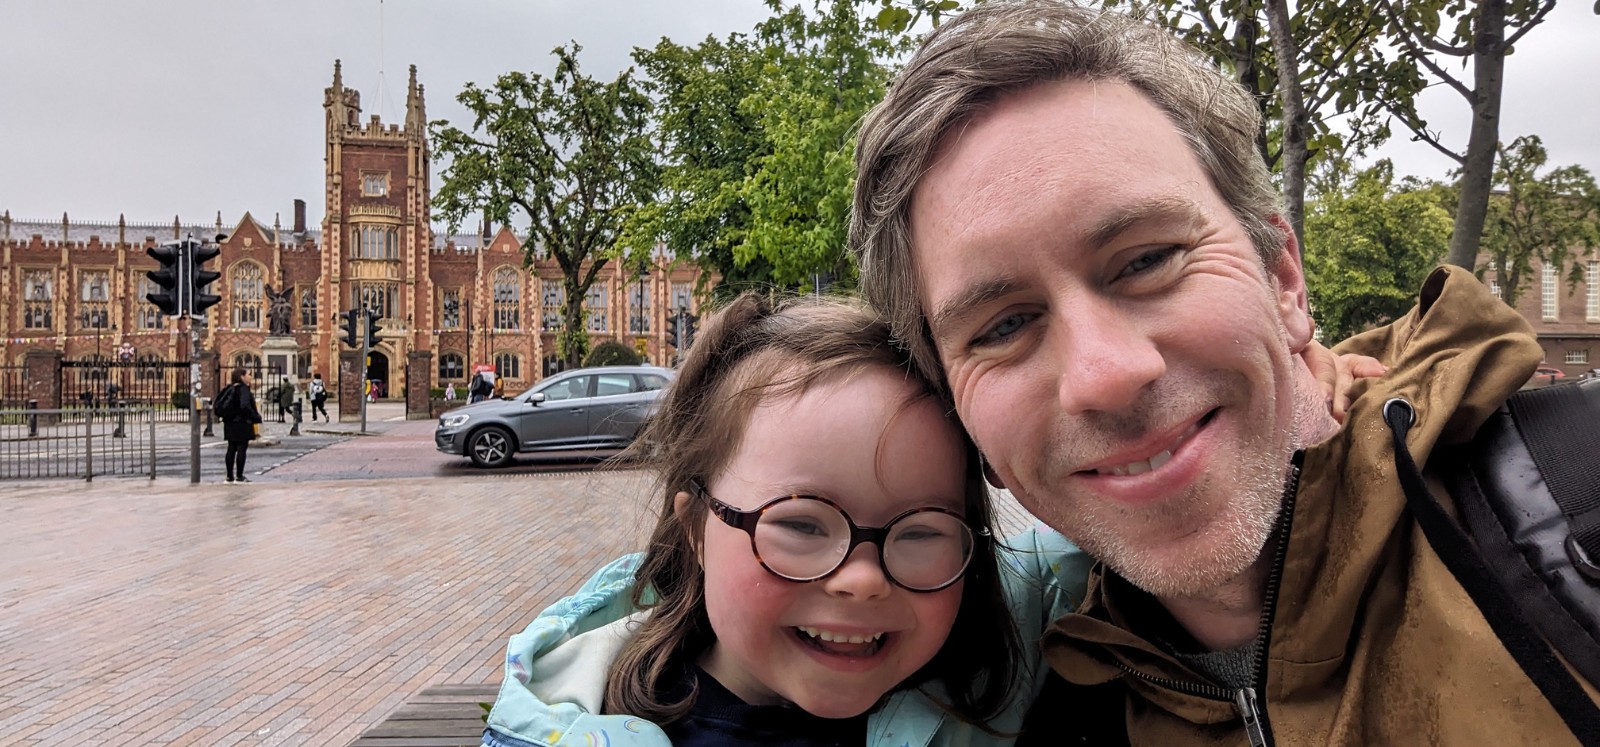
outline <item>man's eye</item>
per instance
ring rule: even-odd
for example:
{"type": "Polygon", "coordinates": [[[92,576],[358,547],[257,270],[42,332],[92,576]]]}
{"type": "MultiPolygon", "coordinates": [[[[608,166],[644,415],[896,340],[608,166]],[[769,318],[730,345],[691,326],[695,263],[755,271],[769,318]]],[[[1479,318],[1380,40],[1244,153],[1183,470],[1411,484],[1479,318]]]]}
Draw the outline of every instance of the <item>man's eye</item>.
{"type": "Polygon", "coordinates": [[[1170,245],[1151,250],[1140,255],[1133,260],[1118,274],[1118,278],[1140,274],[1166,263],[1178,253],[1180,247],[1176,245],[1170,245]]]}
{"type": "Polygon", "coordinates": [[[978,336],[972,343],[973,348],[1002,343],[1014,335],[1033,318],[1033,314],[1013,313],[1002,317],[978,336]]]}

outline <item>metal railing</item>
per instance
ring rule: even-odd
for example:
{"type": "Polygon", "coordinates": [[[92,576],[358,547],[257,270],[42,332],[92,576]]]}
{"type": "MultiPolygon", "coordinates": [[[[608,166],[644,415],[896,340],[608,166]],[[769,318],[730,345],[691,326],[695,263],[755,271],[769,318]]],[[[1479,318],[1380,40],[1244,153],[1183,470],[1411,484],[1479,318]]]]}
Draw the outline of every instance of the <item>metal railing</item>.
{"type": "Polygon", "coordinates": [[[154,479],[156,466],[156,412],[150,408],[122,407],[60,409],[0,409],[0,479],[57,478],[81,478],[87,480],[104,475],[146,475],[154,479]]]}

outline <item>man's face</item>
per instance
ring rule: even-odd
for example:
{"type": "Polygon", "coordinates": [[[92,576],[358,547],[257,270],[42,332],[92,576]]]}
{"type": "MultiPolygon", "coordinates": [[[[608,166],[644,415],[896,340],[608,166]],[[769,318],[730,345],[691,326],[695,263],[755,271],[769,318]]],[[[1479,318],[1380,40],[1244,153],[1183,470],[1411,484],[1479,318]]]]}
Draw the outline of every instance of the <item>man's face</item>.
{"type": "Polygon", "coordinates": [[[948,136],[914,196],[910,218],[920,296],[962,420],[1005,483],[1026,507],[1131,581],[1157,596],[1199,595],[1239,576],[1260,554],[1279,510],[1287,461],[1296,443],[1294,422],[1299,353],[1312,334],[1295,249],[1270,272],[1178,131],[1151,101],[1123,83],[1064,81],[1011,94],[948,136]]]}

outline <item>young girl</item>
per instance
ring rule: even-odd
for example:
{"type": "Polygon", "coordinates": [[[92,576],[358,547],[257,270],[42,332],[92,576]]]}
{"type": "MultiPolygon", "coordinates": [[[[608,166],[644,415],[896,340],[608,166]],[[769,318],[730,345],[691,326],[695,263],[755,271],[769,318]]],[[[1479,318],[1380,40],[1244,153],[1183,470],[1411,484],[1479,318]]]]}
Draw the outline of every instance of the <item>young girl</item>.
{"type": "Polygon", "coordinates": [[[852,303],[798,299],[774,308],[749,293],[709,320],[634,453],[659,476],[661,513],[647,552],[611,563],[574,595],[549,608],[510,642],[503,687],[488,720],[485,745],[903,745],[1002,743],[1014,738],[1046,672],[1035,651],[1040,630],[1081,601],[1090,560],[1053,530],[1041,529],[997,546],[990,533],[989,503],[975,449],[874,315],[852,303]]]}

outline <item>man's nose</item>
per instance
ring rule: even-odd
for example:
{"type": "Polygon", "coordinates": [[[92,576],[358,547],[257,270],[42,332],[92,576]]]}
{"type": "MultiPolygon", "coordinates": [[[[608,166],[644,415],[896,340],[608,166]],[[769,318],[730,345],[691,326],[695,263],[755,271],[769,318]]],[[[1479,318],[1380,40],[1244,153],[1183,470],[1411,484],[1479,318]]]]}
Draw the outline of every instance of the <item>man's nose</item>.
{"type": "Polygon", "coordinates": [[[859,544],[834,573],[822,580],[827,593],[859,600],[878,599],[886,596],[892,591],[892,584],[886,576],[880,563],[878,545],[871,543],[859,544]]]}
{"type": "Polygon", "coordinates": [[[1072,304],[1050,327],[1051,343],[1055,348],[1058,371],[1058,401],[1064,413],[1116,412],[1131,406],[1145,387],[1165,373],[1165,361],[1155,342],[1146,331],[1146,326],[1113,303],[1101,300],[1096,302],[1072,304]]]}

